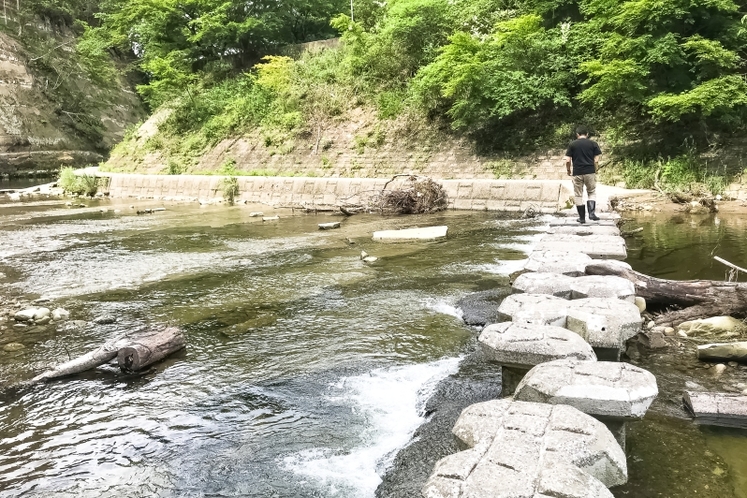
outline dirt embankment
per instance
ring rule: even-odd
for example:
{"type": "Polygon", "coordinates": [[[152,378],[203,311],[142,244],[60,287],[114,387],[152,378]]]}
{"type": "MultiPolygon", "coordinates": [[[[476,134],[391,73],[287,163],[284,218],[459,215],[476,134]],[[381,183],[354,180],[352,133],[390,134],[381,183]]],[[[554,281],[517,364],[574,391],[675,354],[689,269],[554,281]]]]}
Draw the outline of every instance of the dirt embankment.
{"type": "Polygon", "coordinates": [[[111,147],[123,139],[125,128],[145,118],[145,109],[129,83],[122,77],[105,85],[96,83],[90,79],[75,58],[75,38],[73,34],[38,28],[38,34],[48,38],[49,50],[42,44],[26,45],[23,36],[0,31],[0,175],[17,175],[35,171],[57,170],[62,165],[82,166],[103,160],[111,147]],[[43,52],[40,56],[34,50],[43,52]]]}

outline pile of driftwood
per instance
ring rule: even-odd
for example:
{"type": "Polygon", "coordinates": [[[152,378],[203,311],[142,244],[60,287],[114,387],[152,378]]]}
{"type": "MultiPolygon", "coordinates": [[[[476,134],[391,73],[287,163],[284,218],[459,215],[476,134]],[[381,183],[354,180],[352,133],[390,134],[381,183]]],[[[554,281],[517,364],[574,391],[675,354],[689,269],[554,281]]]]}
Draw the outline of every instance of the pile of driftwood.
{"type": "Polygon", "coordinates": [[[105,344],[88,353],[52,368],[33,378],[29,383],[33,384],[51,380],[83,372],[104,364],[116,358],[119,366],[124,372],[137,372],[175,352],[185,347],[185,339],[181,329],[174,327],[168,327],[162,330],[154,332],[138,332],[131,337],[118,339],[105,344]]]}
{"type": "Polygon", "coordinates": [[[356,193],[357,203],[346,202],[339,207],[344,214],[350,215],[362,212],[377,212],[388,215],[397,214],[415,214],[430,213],[445,210],[448,205],[447,195],[442,186],[428,177],[422,177],[418,175],[403,174],[394,176],[380,190],[369,192],[367,196],[356,193]]]}

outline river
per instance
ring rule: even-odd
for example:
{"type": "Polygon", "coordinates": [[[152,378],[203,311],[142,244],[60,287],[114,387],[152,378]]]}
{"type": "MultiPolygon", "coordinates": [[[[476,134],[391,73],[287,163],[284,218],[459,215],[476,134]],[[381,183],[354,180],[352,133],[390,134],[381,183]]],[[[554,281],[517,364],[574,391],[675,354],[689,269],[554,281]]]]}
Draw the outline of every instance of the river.
{"type": "MultiPolygon", "coordinates": [[[[525,220],[488,213],[450,212],[426,216],[388,217],[360,215],[345,219],[340,230],[319,231],[316,224],[340,219],[281,211],[279,221],[265,222],[248,214],[258,207],[167,205],[165,211],[141,216],[126,202],[86,201],[86,208],[67,208],[61,200],[0,203],[0,295],[6,300],[49,299],[47,306],[67,308],[74,323],[20,330],[5,321],[0,343],[21,342],[26,349],[0,353],[0,384],[10,385],[124,332],[145,326],[178,325],[185,330],[188,348],[140,375],[123,375],[110,365],[80,376],[22,390],[3,390],[0,399],[0,496],[325,497],[372,498],[383,480],[378,496],[410,498],[432,465],[416,470],[402,462],[403,447],[424,459],[449,451],[449,423],[465,399],[463,385],[478,385],[471,399],[493,396],[500,384],[492,369],[476,360],[475,330],[465,327],[454,304],[467,293],[508,285],[508,274],[520,267],[550,218],[525,220]],[[450,236],[443,242],[389,245],[371,242],[373,230],[448,224],[450,236]],[[92,320],[107,314],[118,318],[114,324],[96,325],[92,320]],[[359,259],[361,250],[381,258],[370,266],[359,259]]],[[[686,379],[677,362],[644,353],[638,361],[662,375],[670,392],[652,410],[651,418],[631,429],[628,449],[632,483],[615,491],[616,496],[746,496],[732,491],[746,481],[747,441],[740,432],[696,428],[675,405],[675,392],[686,379]]],[[[646,227],[641,238],[629,241],[633,266],[651,273],[680,263],[649,262],[665,238],[652,239],[661,223],[646,218],[635,221],[646,227]]],[[[721,247],[736,246],[745,229],[719,221],[721,247]]],[[[684,256],[688,270],[713,264],[684,256]]],[[[735,383],[744,372],[735,368],[725,378],[735,383]]],[[[735,251],[720,255],[738,262],[735,251]]]]}

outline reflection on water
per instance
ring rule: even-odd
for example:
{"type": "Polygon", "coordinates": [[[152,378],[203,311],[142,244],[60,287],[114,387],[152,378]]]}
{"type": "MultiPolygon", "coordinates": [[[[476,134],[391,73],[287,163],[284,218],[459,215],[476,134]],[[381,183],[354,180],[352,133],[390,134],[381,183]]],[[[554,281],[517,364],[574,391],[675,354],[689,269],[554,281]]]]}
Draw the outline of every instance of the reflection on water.
{"type": "MultiPolygon", "coordinates": [[[[630,482],[614,492],[617,497],[647,497],[651,496],[678,497],[747,497],[747,432],[741,430],[698,426],[691,422],[682,405],[682,395],[685,390],[740,392],[747,386],[747,366],[728,367],[722,376],[714,377],[710,365],[697,361],[695,344],[683,340],[679,347],[661,351],[645,351],[635,363],[656,373],[660,393],[644,421],[630,427],[628,442],[630,482]]],[[[740,216],[681,216],[671,219],[649,215],[630,217],[624,228],[644,227],[639,236],[627,239],[628,261],[635,270],[657,277],[679,280],[694,279],[724,280],[726,267],[712,259],[719,256],[740,266],[747,266],[747,247],[744,243],[747,230],[747,220],[740,216]]]]}

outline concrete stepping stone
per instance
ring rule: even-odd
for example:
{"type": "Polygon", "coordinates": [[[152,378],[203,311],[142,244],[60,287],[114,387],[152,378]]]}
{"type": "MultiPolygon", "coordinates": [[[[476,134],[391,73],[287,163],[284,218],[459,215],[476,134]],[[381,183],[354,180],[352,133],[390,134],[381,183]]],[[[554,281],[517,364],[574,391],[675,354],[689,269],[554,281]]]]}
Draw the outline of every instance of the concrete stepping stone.
{"type": "Polygon", "coordinates": [[[615,213],[598,213],[600,220],[596,222],[591,222],[587,218],[587,223],[583,224],[578,223],[576,220],[578,216],[575,211],[569,213],[567,217],[556,217],[551,220],[549,224],[551,227],[564,226],[617,226],[617,220],[621,217],[615,213]]]}
{"type": "Polygon", "coordinates": [[[698,424],[740,428],[747,429],[747,395],[730,393],[694,392],[687,391],[683,397],[684,405],[694,417],[698,424]]]}
{"type": "Polygon", "coordinates": [[[582,236],[573,234],[556,233],[544,235],[537,244],[535,250],[538,251],[560,251],[577,252],[586,254],[593,258],[623,260],[627,258],[627,254],[625,241],[622,237],[618,236],[595,234],[582,236]]]}
{"type": "Polygon", "coordinates": [[[566,328],[578,334],[591,345],[600,360],[619,360],[626,341],[636,335],[641,329],[641,318],[639,308],[633,303],[617,299],[603,298],[591,298],[568,300],[549,295],[524,294],[513,294],[505,298],[498,308],[498,315],[502,320],[525,324],[535,324],[552,325],[566,328]]]}
{"type": "Polygon", "coordinates": [[[635,303],[635,285],[630,281],[621,277],[611,275],[607,276],[593,275],[588,275],[572,279],[570,286],[571,288],[571,299],[593,298],[613,298],[635,303]]]}
{"type": "Polygon", "coordinates": [[[524,273],[517,277],[513,283],[512,288],[515,293],[540,294],[550,295],[565,299],[570,299],[572,295],[572,285],[576,278],[558,273],[536,272],[524,273]]]}
{"type": "Polygon", "coordinates": [[[429,241],[441,239],[446,237],[448,228],[447,226],[435,226],[433,227],[413,228],[409,229],[391,230],[377,231],[373,233],[373,240],[383,242],[397,242],[420,241],[429,241]]]}
{"type": "Polygon", "coordinates": [[[584,361],[573,359],[562,359],[539,364],[529,371],[517,388],[514,399],[541,403],[570,405],[589,415],[619,420],[641,419],[658,394],[656,379],[653,374],[641,368],[624,362],[584,361]]]}
{"type": "Polygon", "coordinates": [[[613,276],[588,275],[577,277],[570,277],[562,274],[541,272],[522,273],[512,284],[512,288],[515,293],[547,294],[566,299],[578,299],[591,297],[620,299],[635,303],[635,287],[633,283],[621,277],[613,276]]]}
{"type": "Polygon", "coordinates": [[[598,359],[618,361],[621,353],[625,348],[625,342],[636,335],[641,331],[641,317],[639,309],[634,303],[618,299],[602,298],[586,298],[568,301],[566,324],[562,325],[583,337],[594,349],[598,359]]]}
{"type": "Polygon", "coordinates": [[[524,324],[552,325],[561,327],[565,327],[567,320],[568,308],[570,301],[550,295],[520,293],[507,296],[498,307],[498,315],[501,320],[524,324]]]}
{"type": "Polygon", "coordinates": [[[577,334],[561,327],[504,322],[487,326],[481,333],[478,339],[482,349],[488,359],[501,365],[502,397],[512,394],[518,384],[530,369],[538,364],[559,359],[570,358],[588,361],[595,361],[596,357],[590,345],[577,334]]]}
{"type": "Polygon", "coordinates": [[[576,225],[570,225],[550,226],[547,233],[560,234],[590,235],[594,234],[599,235],[620,236],[621,232],[617,226],[603,225],[574,224],[576,225]]]}
{"type": "Polygon", "coordinates": [[[613,496],[607,488],[625,483],[628,479],[625,454],[609,431],[602,423],[570,406],[539,404],[503,399],[471,405],[462,412],[452,431],[462,445],[469,449],[440,459],[421,492],[425,498],[535,498],[551,497],[578,498],[609,498],[613,496]]]}
{"type": "Polygon", "coordinates": [[[585,275],[585,269],[587,265],[592,264],[592,258],[586,254],[581,252],[574,252],[551,250],[546,250],[542,251],[536,250],[530,254],[524,269],[528,271],[552,273],[558,273],[574,277],[585,275]]]}

